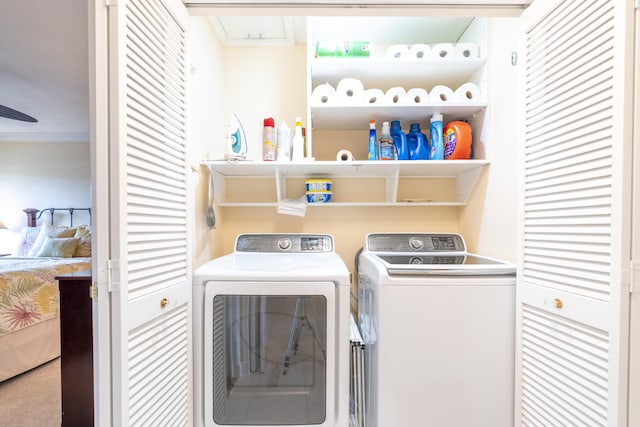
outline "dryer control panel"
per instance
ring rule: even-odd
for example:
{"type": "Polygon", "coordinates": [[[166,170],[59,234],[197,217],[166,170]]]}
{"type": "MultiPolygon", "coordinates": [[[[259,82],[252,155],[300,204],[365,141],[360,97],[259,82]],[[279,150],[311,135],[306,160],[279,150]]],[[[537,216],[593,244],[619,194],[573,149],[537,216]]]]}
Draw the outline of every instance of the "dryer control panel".
{"type": "Polygon", "coordinates": [[[236,241],[235,252],[276,252],[299,253],[313,253],[334,252],[333,237],[329,235],[315,234],[240,234],[236,241]]]}

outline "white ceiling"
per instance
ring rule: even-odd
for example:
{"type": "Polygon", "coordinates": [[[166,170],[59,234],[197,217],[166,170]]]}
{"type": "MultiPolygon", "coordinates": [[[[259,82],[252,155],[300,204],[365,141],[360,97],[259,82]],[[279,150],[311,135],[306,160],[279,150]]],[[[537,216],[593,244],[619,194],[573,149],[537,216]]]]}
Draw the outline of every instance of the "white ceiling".
{"type": "Polygon", "coordinates": [[[17,110],[36,118],[38,123],[21,122],[0,117],[0,141],[89,141],[89,92],[88,77],[87,0],[0,0],[0,104],[17,110]]]}

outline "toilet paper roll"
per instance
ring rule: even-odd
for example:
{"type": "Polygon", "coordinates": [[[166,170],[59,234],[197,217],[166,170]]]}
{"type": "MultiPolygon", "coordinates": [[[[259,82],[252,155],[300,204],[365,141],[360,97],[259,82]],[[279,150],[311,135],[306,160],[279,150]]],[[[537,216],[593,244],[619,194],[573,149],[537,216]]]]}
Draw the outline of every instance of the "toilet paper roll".
{"type": "Polygon", "coordinates": [[[457,101],[454,92],[449,87],[442,85],[437,85],[430,91],[429,96],[429,101],[432,103],[441,103],[457,101]]]}
{"type": "Polygon", "coordinates": [[[392,45],[387,48],[386,58],[395,59],[404,59],[409,57],[409,47],[406,45],[392,45]]]}
{"type": "Polygon", "coordinates": [[[385,103],[389,105],[406,105],[407,101],[407,95],[406,90],[402,87],[393,87],[386,91],[385,96],[385,103]]]}
{"type": "Polygon", "coordinates": [[[362,102],[363,97],[364,87],[361,81],[357,79],[353,78],[342,78],[338,83],[336,90],[336,95],[338,103],[345,104],[357,104],[362,102]]]}
{"type": "Polygon", "coordinates": [[[410,47],[409,52],[409,58],[414,59],[423,60],[421,59],[426,59],[430,56],[431,52],[431,48],[425,44],[415,44],[410,47]]]}
{"type": "Polygon", "coordinates": [[[381,104],[385,102],[385,95],[382,90],[373,88],[374,89],[368,89],[363,92],[363,102],[366,104],[381,104]]]}
{"type": "Polygon", "coordinates": [[[454,95],[457,102],[477,102],[481,101],[481,95],[479,87],[473,83],[469,82],[462,85],[455,91],[454,95]]]}
{"type": "Polygon", "coordinates": [[[333,86],[329,83],[325,83],[317,86],[313,91],[311,97],[311,105],[317,105],[330,104],[335,103],[336,99],[336,92],[333,86]]]}
{"type": "Polygon", "coordinates": [[[458,59],[477,59],[479,56],[479,50],[478,46],[474,43],[470,43],[464,42],[466,43],[457,43],[455,46],[455,57],[458,59]]]}
{"type": "Polygon", "coordinates": [[[343,149],[338,152],[336,157],[336,161],[340,161],[344,162],[353,161],[354,159],[353,154],[349,150],[343,149]]]}
{"type": "Polygon", "coordinates": [[[455,55],[455,49],[453,44],[449,43],[440,43],[435,45],[431,49],[431,58],[438,59],[452,59],[455,55]]]}
{"type": "Polygon", "coordinates": [[[406,97],[408,105],[426,105],[429,101],[429,97],[428,93],[425,89],[419,88],[411,88],[407,93],[406,97]]]}

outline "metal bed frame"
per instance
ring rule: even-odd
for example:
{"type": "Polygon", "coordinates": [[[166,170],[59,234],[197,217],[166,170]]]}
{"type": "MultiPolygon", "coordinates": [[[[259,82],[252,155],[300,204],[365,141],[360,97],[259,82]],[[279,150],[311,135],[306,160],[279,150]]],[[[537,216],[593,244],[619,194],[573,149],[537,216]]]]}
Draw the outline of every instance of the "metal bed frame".
{"type": "Polygon", "coordinates": [[[28,208],[23,210],[27,216],[27,227],[37,227],[37,222],[41,217],[43,213],[48,211],[50,216],[51,224],[54,225],[54,213],[57,211],[67,211],[69,214],[70,222],[70,226],[73,226],[73,217],[74,211],[87,211],[89,215],[90,226],[91,224],[91,208],[47,208],[40,210],[33,208],[28,208]]]}

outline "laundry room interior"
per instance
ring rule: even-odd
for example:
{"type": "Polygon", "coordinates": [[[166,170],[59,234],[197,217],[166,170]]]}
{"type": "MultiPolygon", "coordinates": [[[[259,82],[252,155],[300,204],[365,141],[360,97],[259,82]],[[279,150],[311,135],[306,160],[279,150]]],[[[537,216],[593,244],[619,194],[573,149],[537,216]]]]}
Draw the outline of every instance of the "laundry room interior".
{"type": "MultiPolygon", "coordinates": [[[[467,10],[397,10],[330,10],[290,10],[293,15],[280,15],[281,10],[265,9],[264,16],[250,16],[246,10],[193,8],[191,14],[189,32],[190,69],[189,136],[192,163],[196,181],[194,250],[195,388],[195,416],[221,424],[248,421],[217,407],[232,408],[235,396],[248,394],[248,388],[229,387],[226,404],[212,405],[209,384],[217,373],[208,370],[212,335],[207,329],[215,315],[199,312],[213,304],[203,291],[225,282],[228,257],[234,255],[236,269],[247,268],[247,276],[264,267],[262,281],[296,273],[295,259],[266,252],[254,267],[247,267],[237,236],[271,235],[296,247],[297,236],[331,235],[334,249],[350,271],[349,310],[364,332],[364,370],[359,379],[367,382],[360,401],[350,392],[351,425],[413,425],[420,402],[407,396],[435,392],[421,373],[413,380],[383,366],[398,365],[400,356],[410,371],[423,363],[414,356],[429,353],[427,340],[416,344],[414,355],[386,354],[407,333],[418,330],[462,349],[460,360],[447,352],[434,351],[422,361],[448,367],[441,398],[431,397],[424,422],[439,423],[446,419],[458,426],[477,416],[492,425],[510,425],[513,418],[515,283],[517,196],[517,27],[516,16],[475,16],[467,10]],[[409,293],[398,297],[358,282],[357,260],[371,233],[383,233],[385,241],[390,233],[406,233],[433,249],[440,240],[462,252],[477,253],[511,264],[508,270],[504,279],[470,279],[490,286],[471,287],[450,277],[452,293],[429,294],[430,290],[401,286],[409,293]],[[471,153],[458,160],[368,160],[370,120],[380,137],[384,122],[399,120],[405,133],[413,122],[428,134],[433,114],[442,114],[444,124],[463,121],[472,129],[471,153]],[[278,135],[284,122],[291,132],[300,117],[308,146],[304,159],[265,161],[263,126],[271,118],[278,135]],[[364,40],[369,50],[366,58],[320,56],[318,48],[323,42],[364,40]],[[366,100],[340,100],[338,87],[346,80],[386,96],[373,102],[366,100]],[[313,179],[330,181],[331,199],[326,203],[306,203],[305,187],[313,179]],[[227,126],[236,127],[239,121],[247,149],[238,156],[230,150],[227,126]],[[420,89],[432,95],[413,106],[409,94],[396,104],[387,94],[399,90],[420,89]],[[474,324],[475,336],[470,341],[468,327],[434,330],[438,322],[474,324]],[[455,98],[454,90],[471,85],[475,88],[473,100],[455,98]],[[325,104],[316,92],[328,84],[337,91],[325,104]],[[456,56],[455,46],[471,46],[472,56],[456,56]],[[489,381],[495,383],[490,392],[471,391],[489,381]],[[446,315],[437,306],[458,302],[446,315]],[[204,318],[204,343],[200,349],[200,318],[204,318]],[[459,393],[463,389],[471,396],[485,396],[466,400],[459,393]],[[466,360],[470,348],[474,348],[474,364],[466,360]],[[427,49],[417,57],[409,47],[427,49]],[[457,418],[446,415],[456,411],[453,402],[461,409],[457,418]],[[395,49],[403,50],[405,57],[393,57],[395,49]],[[454,239],[455,233],[462,236],[464,244],[454,239]],[[442,98],[435,92],[449,88],[442,98]],[[418,320],[423,309],[430,312],[418,320]]],[[[268,301],[261,326],[239,328],[234,334],[257,336],[252,330],[271,324],[269,310],[283,311],[268,301]]],[[[326,418],[327,425],[345,425],[343,400],[335,398],[335,418],[326,418]]],[[[335,302],[337,329],[345,328],[344,294],[335,302]]],[[[263,332],[264,336],[250,346],[259,355],[269,354],[258,342],[275,342],[263,332]]],[[[312,281],[315,269],[301,269],[306,261],[300,261],[299,281],[312,281]]],[[[335,396],[343,396],[346,378],[343,373],[336,379],[335,396]]],[[[253,387],[250,402],[269,392],[253,387]]],[[[341,354],[335,361],[336,370],[345,369],[341,354]]],[[[269,411],[254,416],[266,423],[269,411]]],[[[342,342],[337,344],[338,355],[344,351],[342,342]]],[[[327,355],[327,370],[334,369],[327,355]]],[[[292,319],[299,317],[290,305],[292,319]]]]}
{"type": "MultiPolygon", "coordinates": [[[[267,8],[262,19],[244,15],[249,11],[229,8],[217,10],[193,8],[189,37],[191,85],[189,135],[192,163],[198,166],[195,215],[194,266],[231,251],[239,233],[329,233],[335,237],[337,251],[353,272],[355,255],[370,232],[455,232],[463,235],[469,250],[514,262],[516,257],[517,133],[517,67],[512,64],[513,53],[517,50],[517,17],[469,17],[458,8],[450,18],[441,10],[403,17],[402,10],[394,11],[395,16],[364,16],[358,11],[347,10],[352,16],[334,16],[332,9],[318,10],[325,17],[282,16],[267,8]],[[446,84],[454,89],[468,81],[478,81],[482,90],[479,106],[459,114],[446,105],[425,108],[411,107],[410,118],[420,123],[425,133],[434,110],[443,110],[445,122],[460,119],[469,121],[473,128],[472,159],[484,161],[470,172],[444,169],[440,172],[401,172],[396,184],[392,171],[347,172],[348,165],[335,165],[337,152],[348,149],[357,163],[367,158],[369,119],[376,119],[379,134],[384,120],[400,119],[406,133],[410,121],[400,116],[402,107],[374,107],[372,114],[365,111],[346,125],[326,123],[316,129],[310,105],[312,91],[319,83],[313,74],[314,54],[314,42],[328,38],[334,40],[368,40],[372,46],[371,56],[383,60],[390,45],[471,42],[480,47],[478,66],[463,73],[411,71],[402,71],[404,60],[394,65],[400,77],[393,77],[391,69],[383,81],[364,81],[365,85],[378,85],[383,91],[393,87],[420,87],[429,91],[438,85],[446,84]],[[277,128],[283,121],[293,129],[296,117],[301,117],[308,138],[312,138],[313,160],[305,159],[298,170],[285,178],[286,192],[278,195],[276,172],[278,162],[262,162],[262,120],[272,116],[277,128]],[[225,129],[233,113],[238,116],[246,134],[247,146],[246,160],[231,162],[225,169],[250,163],[267,163],[257,172],[244,172],[241,168],[229,179],[214,172],[226,152],[225,129]],[[278,204],[304,197],[304,181],[309,178],[327,178],[332,180],[333,199],[327,204],[309,204],[303,216],[278,213],[278,204]],[[216,228],[208,229],[206,219],[209,198],[208,161],[213,161],[216,228]],[[226,34],[222,23],[230,27],[227,34],[242,34],[243,40],[221,39],[215,28],[226,34]],[[268,20],[269,24],[262,30],[252,30],[251,24],[268,20]],[[397,185],[394,201],[386,195],[389,185],[397,185]],[[275,31],[274,41],[258,31],[275,31]]],[[[339,71],[329,77],[335,82],[349,74],[340,75],[339,71]]],[[[427,69],[439,68],[438,62],[429,59],[427,69]]],[[[452,59],[446,70],[463,61],[452,59]]]]}
{"type": "MultiPolygon", "coordinates": [[[[513,419],[545,425],[545,413],[568,424],[589,419],[596,425],[627,418],[627,407],[612,405],[636,394],[634,362],[619,369],[610,354],[627,355],[628,338],[628,294],[619,288],[618,276],[628,263],[630,229],[629,188],[631,139],[626,134],[631,117],[631,20],[628,5],[596,1],[587,3],[557,2],[530,5],[523,15],[519,6],[442,5],[426,7],[337,6],[257,9],[191,5],[189,35],[191,97],[189,101],[191,163],[196,176],[194,267],[233,253],[237,236],[246,233],[325,233],[334,237],[335,250],[351,272],[350,310],[364,335],[368,426],[414,425],[418,413],[432,425],[443,425],[448,413],[459,416],[452,425],[473,425],[472,415],[490,425],[512,425],[513,419]],[[484,291],[474,296],[478,288],[456,294],[465,287],[452,276],[446,297],[428,293],[428,278],[423,281],[410,264],[425,259],[366,263],[367,272],[358,271],[356,264],[372,255],[371,244],[379,238],[406,250],[455,246],[449,232],[461,235],[468,251],[518,266],[518,303],[513,278],[509,289],[490,299],[491,279],[473,278],[484,291]],[[471,156],[463,160],[368,160],[371,119],[380,137],[384,122],[400,121],[404,133],[417,121],[425,134],[438,113],[445,123],[464,120],[472,129],[471,156]],[[263,127],[272,119],[277,132],[283,121],[292,131],[299,116],[306,131],[307,159],[264,161],[263,127]],[[246,158],[224,161],[229,149],[228,128],[238,117],[246,138],[246,158]],[[328,203],[304,203],[306,182],[311,179],[330,179],[332,196],[328,203]],[[331,42],[367,43],[370,48],[365,58],[335,55],[321,51],[331,42]],[[423,88],[429,95],[424,105],[407,95],[404,106],[388,94],[423,88]],[[477,56],[457,58],[441,46],[476,45],[477,56]],[[585,360],[609,360],[598,387],[582,382],[600,369],[585,360]],[[253,30],[251,26],[269,21],[288,41],[274,44],[267,27],[253,30]],[[446,366],[443,371],[460,374],[436,378],[420,368],[422,359],[426,366],[446,366]],[[450,97],[467,83],[478,87],[472,100],[450,97]],[[430,55],[414,58],[410,56],[414,45],[428,45],[430,55]],[[433,355],[428,341],[415,336],[433,337],[443,345],[433,355]],[[601,160],[618,172],[610,176],[595,167],[601,160]],[[418,374],[412,376],[388,367],[401,365],[418,374]],[[416,350],[396,350],[407,342],[416,342],[416,350]],[[471,388],[491,382],[486,395],[471,388]],[[588,308],[595,300],[602,310],[598,316],[588,308]],[[495,381],[474,375],[496,373],[495,381]],[[585,331],[598,329],[598,339],[585,331]],[[604,64],[619,59],[619,67],[604,64]],[[618,393],[626,383],[631,391],[618,393]],[[615,138],[630,142],[613,145],[615,138]],[[546,398],[553,389],[555,402],[546,398]],[[453,359],[463,353],[471,359],[453,359]],[[484,395],[486,402],[470,397],[484,395]]],[[[462,274],[452,266],[450,274],[462,274]]]]}

